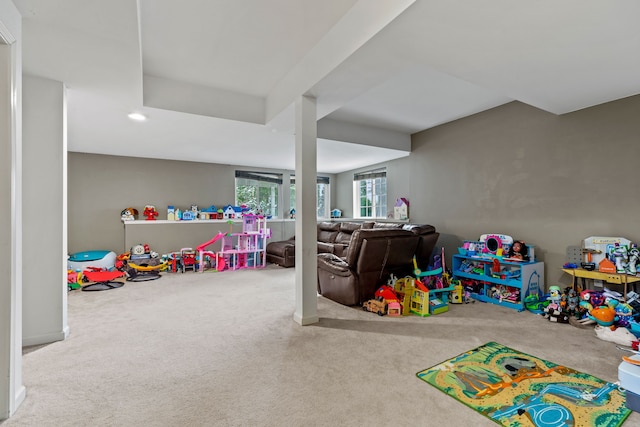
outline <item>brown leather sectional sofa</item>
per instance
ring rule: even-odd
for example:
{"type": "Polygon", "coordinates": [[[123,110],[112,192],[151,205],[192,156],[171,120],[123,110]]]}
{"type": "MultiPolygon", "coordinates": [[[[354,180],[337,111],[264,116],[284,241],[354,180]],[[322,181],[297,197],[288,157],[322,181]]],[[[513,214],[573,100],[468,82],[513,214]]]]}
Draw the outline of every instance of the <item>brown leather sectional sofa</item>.
{"type": "MultiPolygon", "coordinates": [[[[318,224],[318,292],[328,298],[345,305],[357,305],[373,297],[380,284],[384,284],[392,273],[399,277],[413,273],[413,261],[414,255],[421,270],[426,270],[439,235],[433,226],[429,225],[370,222],[357,223],[353,222],[323,222],[318,224]]],[[[271,242],[266,246],[267,261],[286,267],[295,266],[295,238],[284,241],[271,242]]]]}

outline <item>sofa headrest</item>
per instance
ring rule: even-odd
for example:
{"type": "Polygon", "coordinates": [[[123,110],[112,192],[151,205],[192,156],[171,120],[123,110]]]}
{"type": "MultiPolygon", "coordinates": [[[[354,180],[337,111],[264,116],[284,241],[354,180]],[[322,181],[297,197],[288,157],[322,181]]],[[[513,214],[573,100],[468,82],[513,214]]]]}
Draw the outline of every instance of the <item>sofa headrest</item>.
{"type": "Polygon", "coordinates": [[[409,239],[413,240],[411,250],[411,251],[415,251],[418,239],[415,234],[407,230],[383,228],[375,229],[361,229],[353,232],[349,245],[348,251],[346,256],[346,260],[349,265],[355,265],[356,262],[359,256],[363,241],[370,240],[409,239]]]}
{"type": "Polygon", "coordinates": [[[336,239],[340,232],[336,231],[326,231],[319,229],[317,231],[317,237],[318,243],[332,243],[336,242],[336,239]]]}
{"type": "Polygon", "coordinates": [[[381,222],[376,222],[373,227],[375,229],[399,229],[403,227],[402,223],[381,222]]]}
{"type": "Polygon", "coordinates": [[[340,231],[344,232],[351,233],[362,228],[362,224],[361,223],[347,222],[343,222],[339,223],[340,227],[340,231]]]}
{"type": "Polygon", "coordinates": [[[317,226],[319,231],[339,231],[340,229],[340,223],[334,222],[319,222],[317,226]]]}
{"type": "Polygon", "coordinates": [[[401,227],[405,230],[407,230],[419,235],[426,234],[430,234],[435,232],[435,227],[431,225],[423,224],[405,224],[401,227]]]}

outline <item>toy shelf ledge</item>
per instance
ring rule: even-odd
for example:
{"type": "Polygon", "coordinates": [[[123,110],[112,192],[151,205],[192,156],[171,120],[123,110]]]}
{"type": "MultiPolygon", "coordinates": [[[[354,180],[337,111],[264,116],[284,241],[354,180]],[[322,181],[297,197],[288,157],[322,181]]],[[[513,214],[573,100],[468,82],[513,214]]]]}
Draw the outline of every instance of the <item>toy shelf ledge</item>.
{"type": "Polygon", "coordinates": [[[227,223],[228,221],[232,221],[235,223],[242,223],[242,219],[225,219],[205,220],[182,220],[178,221],[164,220],[140,220],[126,221],[122,221],[123,224],[128,225],[142,225],[165,224],[187,224],[220,223],[227,223]]]}
{"type": "MultiPolygon", "coordinates": [[[[210,223],[225,224],[229,221],[233,221],[234,225],[236,223],[241,224],[243,219],[239,219],[223,219],[203,220],[199,219],[195,220],[183,220],[177,221],[173,220],[143,220],[121,221],[124,225],[136,225],[173,224],[203,224],[210,223]]],[[[293,222],[296,220],[290,219],[268,219],[269,223],[278,222],[293,222]]]]}

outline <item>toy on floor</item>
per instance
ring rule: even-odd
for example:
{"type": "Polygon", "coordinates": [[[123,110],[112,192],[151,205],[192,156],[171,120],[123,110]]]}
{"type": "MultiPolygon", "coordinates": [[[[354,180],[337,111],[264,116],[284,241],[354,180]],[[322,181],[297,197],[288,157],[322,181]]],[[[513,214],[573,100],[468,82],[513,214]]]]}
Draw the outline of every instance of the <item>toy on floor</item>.
{"type": "Polygon", "coordinates": [[[82,284],[82,273],[83,272],[79,271],[68,270],[67,281],[68,287],[68,291],[69,291],[81,288],[82,284]]]}
{"type": "MultiPolygon", "coordinates": [[[[211,239],[197,246],[196,249],[198,252],[198,258],[201,262],[199,264],[199,271],[203,272],[205,268],[205,257],[208,256],[212,261],[218,259],[215,253],[211,251],[207,251],[206,248],[225,236],[225,233],[220,232],[211,239]]],[[[210,265],[212,269],[215,262],[211,261],[210,265]]],[[[224,265],[222,268],[217,270],[221,272],[224,268],[224,265]]]]}
{"type": "Polygon", "coordinates": [[[390,301],[392,302],[388,302],[387,309],[387,315],[393,317],[398,317],[402,316],[402,307],[399,301],[390,301]]]}
{"type": "Polygon", "coordinates": [[[111,271],[99,268],[91,268],[91,267],[84,271],[83,272],[83,280],[86,284],[82,285],[82,291],[98,291],[114,289],[122,287],[125,284],[121,281],[115,280],[125,277],[125,273],[117,270],[111,271]]]}
{"type": "Polygon", "coordinates": [[[541,301],[537,294],[531,294],[526,296],[524,301],[526,309],[536,314],[544,315],[546,307],[549,305],[550,301],[547,299],[541,301]]]}
{"type": "Polygon", "coordinates": [[[119,255],[118,260],[121,264],[120,269],[126,272],[127,276],[127,281],[134,281],[138,282],[145,281],[160,279],[160,272],[165,270],[169,267],[169,263],[167,259],[162,260],[156,252],[151,251],[148,244],[138,244],[133,246],[129,252],[119,255]]]}
{"type": "Polygon", "coordinates": [[[387,303],[383,300],[381,301],[377,299],[370,299],[364,303],[362,307],[364,311],[367,311],[378,314],[380,316],[384,316],[387,312],[387,303]]]}
{"type": "Polygon", "coordinates": [[[82,271],[89,267],[100,268],[108,270],[112,270],[115,268],[115,264],[117,257],[115,252],[107,250],[92,250],[88,251],[78,252],[69,256],[67,263],[67,270],[82,271]]]}
{"type": "Polygon", "coordinates": [[[406,316],[411,314],[411,298],[413,293],[413,289],[415,285],[415,278],[409,276],[402,278],[397,278],[392,274],[388,282],[389,286],[393,286],[395,292],[398,297],[399,302],[402,308],[402,315],[406,316]]]}
{"type": "Polygon", "coordinates": [[[417,267],[417,262],[414,256],[413,260],[416,279],[415,286],[411,302],[411,309],[413,313],[422,316],[442,313],[448,311],[449,292],[453,292],[454,288],[450,283],[450,278],[445,268],[445,255],[443,247],[440,255],[434,256],[433,266],[431,270],[423,272],[417,267]]]}
{"type": "Polygon", "coordinates": [[[596,325],[594,329],[597,337],[602,340],[616,343],[617,344],[626,346],[631,347],[633,342],[637,340],[635,336],[627,329],[623,327],[614,328],[600,325],[596,325]]]}
{"type": "Polygon", "coordinates": [[[375,297],[380,300],[383,299],[390,301],[398,300],[398,296],[395,291],[391,286],[387,285],[382,285],[375,293],[375,297]]]}
{"type": "Polygon", "coordinates": [[[598,306],[600,307],[593,308],[588,315],[588,318],[596,323],[601,326],[613,326],[618,319],[614,309],[608,306],[598,306]]]}
{"type": "Polygon", "coordinates": [[[555,300],[555,296],[554,299],[549,300],[549,304],[543,309],[544,317],[548,319],[549,321],[559,323],[569,323],[569,316],[561,307],[559,303],[553,302],[555,300]]]}
{"type": "Polygon", "coordinates": [[[182,271],[184,274],[186,270],[189,269],[195,272],[198,267],[196,257],[196,251],[191,248],[183,248],[180,250],[181,258],[182,271]]]}
{"type": "Polygon", "coordinates": [[[464,301],[464,289],[460,281],[458,280],[452,280],[453,291],[449,294],[449,302],[451,303],[458,304],[462,304],[464,301]]]}

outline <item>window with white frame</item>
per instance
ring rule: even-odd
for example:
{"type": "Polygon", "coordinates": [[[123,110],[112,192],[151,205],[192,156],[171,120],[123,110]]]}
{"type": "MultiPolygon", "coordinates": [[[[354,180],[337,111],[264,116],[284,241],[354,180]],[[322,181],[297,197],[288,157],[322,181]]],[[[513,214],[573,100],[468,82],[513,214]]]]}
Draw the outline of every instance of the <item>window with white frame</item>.
{"type": "Polygon", "coordinates": [[[278,208],[279,192],[282,185],[282,174],[262,172],[240,171],[236,171],[235,176],[235,200],[237,206],[245,205],[254,212],[260,212],[266,216],[270,216],[276,219],[279,215],[278,208]]]}
{"type": "Polygon", "coordinates": [[[386,218],[387,208],[386,168],[362,172],[354,174],[354,217],[359,218],[386,218]]]}
{"type": "MultiPolygon", "coordinates": [[[[330,217],[330,178],[318,176],[317,178],[316,193],[316,198],[317,218],[326,218],[330,217]]],[[[290,211],[296,208],[296,198],[295,177],[291,175],[290,182],[290,211]]]]}

